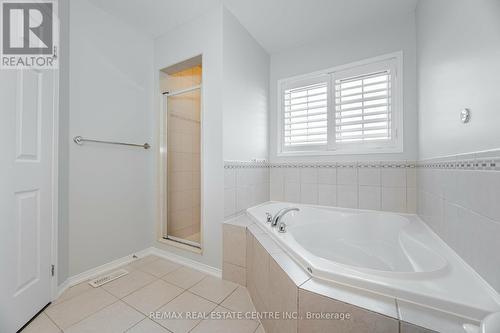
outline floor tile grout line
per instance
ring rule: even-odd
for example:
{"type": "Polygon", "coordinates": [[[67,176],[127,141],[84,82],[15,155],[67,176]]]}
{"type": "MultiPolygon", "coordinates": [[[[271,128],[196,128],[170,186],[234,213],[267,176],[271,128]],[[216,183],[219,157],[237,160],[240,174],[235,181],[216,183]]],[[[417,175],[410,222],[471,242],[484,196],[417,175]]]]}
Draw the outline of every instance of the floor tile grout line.
{"type": "MultiPolygon", "coordinates": [[[[131,304],[130,304],[123,299],[138,291],[158,281],[161,281],[180,289],[182,289],[182,292],[169,301],[156,308],[155,311],[168,304],[188,290],[180,286],[178,286],[170,282],[163,280],[164,277],[170,274],[183,267],[188,267],[183,265],[179,264],[181,266],[176,269],[168,273],[161,277],[158,277],[154,276],[156,279],[145,285],[137,289],[132,292],[121,298],[119,299],[121,300],[128,305],[135,309],[141,313],[143,313],[142,311],[136,308],[131,304]]],[[[145,314],[146,316],[147,318],[147,314],[145,314]]]]}
{"type": "Polygon", "coordinates": [[[143,322],[148,320],[152,322],[156,325],[157,325],[161,328],[165,330],[169,333],[173,333],[172,331],[166,328],[153,320],[147,317],[146,317],[134,325],[126,329],[123,333],[127,333],[128,332],[134,327],[138,325],[143,322]]]}
{"type": "Polygon", "coordinates": [[[122,332],[125,333],[129,331],[134,327],[138,325],[147,319],[147,317],[144,318],[132,326],[128,328],[124,331],[122,332]]]}
{"type": "Polygon", "coordinates": [[[163,279],[160,280],[164,281],[165,281],[165,282],[182,289],[184,290],[188,290],[197,284],[199,281],[192,285],[188,287],[187,288],[174,283],[163,279]]]}
{"type": "MultiPolygon", "coordinates": [[[[178,298],[188,290],[184,290],[184,291],[180,293],[180,294],[176,296],[172,299],[159,307],[155,310],[155,312],[159,310],[160,309],[173,301],[178,298]]],[[[154,322],[159,325],[163,328],[167,329],[169,332],[173,332],[172,331],[168,329],[155,320],[146,316],[146,318],[148,318],[154,322]]]]}
{"type": "MultiPolygon", "coordinates": [[[[189,267],[188,267],[182,264],[178,264],[179,266],[179,267],[170,272],[169,272],[160,278],[161,279],[162,279],[168,275],[172,274],[178,271],[183,268],[191,268],[189,267]]],[[[195,270],[199,272],[201,271],[195,270]]]]}
{"type": "Polygon", "coordinates": [[[188,290],[171,282],[165,280],[161,278],[160,278],[155,282],[160,281],[161,281],[169,285],[182,290],[184,290],[182,291],[188,290]]]}
{"type": "MultiPolygon", "coordinates": [[[[255,304],[254,304],[250,294],[247,287],[245,286],[241,286],[241,285],[234,291],[236,292],[239,288],[244,289],[245,293],[247,294],[244,296],[249,298],[246,300],[249,300],[253,308],[252,312],[256,312],[255,304]]],[[[226,301],[231,295],[230,296],[223,301],[226,301]]],[[[259,322],[260,324],[260,319],[259,322]]],[[[227,307],[226,305],[225,307],[227,307]]],[[[237,309],[236,311],[238,311],[237,309]]],[[[222,306],[222,303],[221,304],[222,306]]]]}
{"type": "MultiPolygon", "coordinates": [[[[82,318],[68,327],[69,328],[79,323],[97,313],[121,301],[123,303],[127,306],[129,306],[143,315],[143,313],[126,302],[123,299],[132,293],[143,288],[148,285],[162,279],[155,277],[156,279],[147,284],[122,297],[116,296],[101,286],[95,288],[91,288],[80,293],[61,302],[53,305],[55,306],[66,302],[77,297],[79,297],[95,289],[102,289],[106,293],[110,295],[115,298],[113,302],[97,310],[82,318]]],[[[46,311],[41,312],[61,331],[65,330],[59,326],[54,320],[46,311]]],[[[90,279],[83,282],[81,283],[87,283],[90,279]]],[[[150,261],[152,262],[156,260],[161,259],[159,258],[150,261]]],[[[162,282],[168,283],[166,280],[162,282]]],[[[148,317],[145,315],[143,319],[148,317]]],[[[169,271],[165,276],[170,273],[169,271]]],[[[147,272],[142,272],[147,274],[147,272]]],[[[180,267],[176,268],[179,269],[180,267]]]]}
{"type": "Polygon", "coordinates": [[[102,286],[99,287],[94,289],[102,289],[102,290],[110,295],[115,298],[119,300],[120,300],[122,299],[118,296],[115,296],[114,294],[107,290],[102,286]]]}
{"type": "Polygon", "coordinates": [[[209,301],[215,304],[220,305],[229,295],[225,297],[224,298],[220,303],[216,301],[209,299],[204,296],[198,294],[190,290],[186,290],[188,291],[192,294],[193,294],[199,297],[204,299],[205,300],[209,301]]]}
{"type": "Polygon", "coordinates": [[[219,279],[222,281],[232,283],[236,285],[236,288],[232,291],[225,297],[224,296],[223,300],[218,303],[203,296],[191,291],[191,289],[200,283],[206,278],[210,277],[210,275],[208,275],[202,279],[197,283],[189,288],[188,290],[192,292],[191,293],[196,295],[202,298],[217,304],[219,305],[231,295],[234,291],[238,289],[239,285],[235,283],[221,279],[222,278],[217,278],[215,279],[219,279]]]}
{"type": "MultiPolygon", "coordinates": [[[[215,307],[208,313],[211,313],[216,307],[217,309],[218,304],[205,298],[193,293],[186,289],[180,294],[170,301],[166,303],[157,309],[157,310],[170,303],[180,296],[185,293],[189,293],[193,295],[204,299],[215,305],[215,307]]],[[[191,329],[187,332],[189,333],[190,332],[204,320],[202,319],[191,329]]],[[[162,325],[155,320],[153,319],[154,322],[165,328],[167,328],[166,327],[162,325]]],[[[167,329],[170,333],[171,331],[167,329]]]]}
{"type": "MultiPolygon", "coordinates": [[[[97,288],[93,287],[87,290],[85,290],[80,293],[70,297],[69,298],[57,303],[58,304],[53,304],[53,306],[56,306],[63,303],[82,295],[95,289],[102,288],[102,289],[107,291],[104,287],[103,289],[104,284],[102,285],[97,287],[97,288]]],[[[77,286],[81,284],[88,284],[88,282],[95,278],[90,278],[86,280],[72,286],[67,289],[68,290],[77,286]]],[[[117,267],[117,269],[123,268],[130,265],[130,263],[117,267]]],[[[140,269],[130,266],[131,269],[137,271],[135,270],[139,270],[140,269]]],[[[153,275],[147,272],[140,270],[142,272],[150,275],[153,276],[153,275]]],[[[150,262],[160,259],[160,257],[158,257],[150,262]]],[[[63,295],[61,295],[57,298],[59,298],[63,295]]],[[[116,297],[118,296],[112,295],[116,297]]],[[[113,282],[111,281],[110,281],[108,282],[113,282]]],[[[129,274],[131,273],[130,271],[129,274]]]]}
{"type": "Polygon", "coordinates": [[[122,297],[115,296],[115,295],[108,291],[108,293],[109,293],[118,298],[121,300],[122,300],[127,297],[136,292],[152,284],[159,280],[161,280],[160,278],[156,278],[155,276],[155,280],[151,281],[140,287],[136,289],[135,289],[129,293],[122,297]]]}
{"type": "Polygon", "coordinates": [[[168,272],[160,277],[159,278],[159,279],[163,279],[166,276],[175,272],[184,267],[185,267],[184,265],[176,263],[173,263],[178,265],[178,267],[173,270],[168,272]]]}
{"type": "MultiPolygon", "coordinates": [[[[167,276],[183,268],[190,268],[179,263],[179,267],[161,276],[156,276],[148,272],[141,269],[142,265],[139,267],[129,267],[132,271],[137,270],[155,278],[146,284],[120,297],[115,295],[101,286],[97,288],[91,288],[65,300],[55,305],[63,303],[92,291],[94,289],[101,289],[114,298],[113,302],[93,312],[69,326],[68,328],[78,324],[99,312],[121,301],[125,305],[130,307],[135,310],[144,317],[136,323],[125,330],[127,331],[147,319],[153,321],[155,324],[160,326],[170,332],[170,330],[149,317],[138,309],[124,300],[125,298],[138,291],[143,289],[152,284],[158,281],[164,282],[171,286],[175,287],[181,290],[181,292],[169,301],[159,306],[156,310],[157,310],[170,303],[182,295],[187,292],[203,299],[213,304],[214,308],[209,313],[213,312],[219,306],[228,311],[234,311],[221,304],[225,301],[241,287],[236,284],[229,294],[228,294],[219,301],[214,301],[197,294],[191,290],[194,287],[210,276],[203,272],[196,270],[204,275],[201,279],[192,285],[186,288],[163,279],[167,276]]],[[[48,314],[44,312],[49,319],[59,330],[64,331],[48,314]]],[[[159,257],[143,265],[146,265],[163,258],[159,257]]],[[[190,331],[191,331],[200,324],[204,320],[200,320],[190,331]]],[[[256,331],[262,323],[258,322],[256,331]]],[[[81,283],[88,283],[88,279],[87,281],[81,283]]],[[[171,261],[166,259],[164,260],[171,261]]]]}
{"type": "MultiPolygon", "coordinates": [[[[201,319],[197,324],[188,331],[188,333],[191,332],[205,320],[207,319],[201,319]]],[[[214,308],[208,312],[208,314],[209,314],[215,311],[215,310],[219,305],[213,302],[211,302],[217,305],[214,308]]]]}
{"type": "MultiPolygon", "coordinates": [[[[220,305],[217,306],[221,307],[229,312],[241,312],[243,311],[239,311],[230,309],[227,307],[220,304],[220,305]]],[[[254,321],[258,323],[257,327],[261,324],[260,321],[252,319],[242,319],[245,320],[249,320],[254,321]]],[[[214,309],[212,312],[213,312],[216,310],[214,309]]],[[[237,320],[239,320],[238,318],[237,320]]]]}
{"type": "Polygon", "coordinates": [[[188,331],[188,333],[192,332],[195,328],[199,326],[204,320],[203,318],[202,321],[201,319],[198,323],[197,322],[195,326],[188,331]]]}
{"type": "Polygon", "coordinates": [[[239,286],[237,285],[236,284],[236,288],[225,297],[224,298],[224,299],[218,304],[222,306],[222,303],[228,298],[237,290],[239,286]]]}
{"type": "MultiPolygon", "coordinates": [[[[155,259],[139,264],[137,267],[131,266],[133,268],[140,270],[141,267],[151,264],[161,259],[168,261],[171,261],[162,257],[156,256],[155,255],[155,259]]],[[[134,261],[128,264],[126,265],[131,265],[135,262],[134,261]]],[[[140,260],[144,258],[142,258],[135,261],[136,262],[140,260]]]]}
{"type": "Polygon", "coordinates": [[[208,278],[209,277],[208,273],[206,276],[202,278],[202,279],[192,286],[189,288],[191,288],[197,285],[203,281],[204,280],[208,278]]]}
{"type": "MultiPolygon", "coordinates": [[[[203,319],[199,321],[193,328],[188,331],[188,333],[191,332],[205,320],[207,319],[203,319]]],[[[217,306],[209,312],[209,314],[215,311],[219,305],[215,305],[217,306]]]]}
{"type": "MultiPolygon", "coordinates": [[[[70,297],[69,298],[59,302],[55,304],[53,302],[50,307],[54,307],[66,302],[70,300],[80,296],[95,289],[99,288],[101,287],[96,287],[98,288],[92,288],[85,290],[78,294],[70,297]]],[[[81,284],[87,284],[90,279],[85,281],[84,281],[73,286],[69,288],[68,289],[68,290],[81,284]]],[[[58,297],[59,299],[62,295],[58,297]]]]}
{"type": "MultiPolygon", "coordinates": [[[[239,286],[237,286],[232,292],[219,303],[220,306],[224,306],[221,304],[232,295],[239,289],[239,286]]],[[[232,312],[232,309],[228,309],[231,310],[232,312]]]]}
{"type": "MultiPolygon", "coordinates": [[[[194,293],[188,289],[183,289],[183,292],[182,292],[172,299],[166,303],[158,307],[155,311],[156,311],[170,303],[174,301],[174,300],[182,295],[187,292],[193,295],[197,296],[206,300],[215,305],[215,307],[208,313],[212,313],[219,306],[226,310],[231,311],[235,311],[222,305],[223,302],[233,294],[241,287],[237,285],[235,289],[228,295],[219,303],[215,302],[195,293],[194,293]]],[[[188,331],[190,332],[196,328],[205,319],[202,319],[191,329],[188,331]]],[[[256,320],[257,326],[254,332],[256,332],[259,327],[261,324],[261,322],[256,320]]],[[[170,332],[172,332],[165,327],[154,320],[151,321],[153,321],[157,324],[166,329],[170,332]]],[[[131,305],[130,306],[142,313],[144,312],[142,312],[131,305]]],[[[126,301],[124,301],[127,305],[126,301]]],[[[146,314],[146,318],[148,318],[147,316],[146,314]]]]}
{"type": "Polygon", "coordinates": [[[181,296],[182,295],[186,293],[187,292],[188,292],[193,295],[196,295],[190,292],[186,289],[187,290],[183,290],[183,292],[182,292],[171,300],[167,302],[161,306],[156,309],[157,310],[158,310],[163,307],[170,303],[181,296]]]}
{"type": "Polygon", "coordinates": [[[185,290],[191,294],[203,299],[204,300],[208,301],[214,304],[219,305],[218,303],[203,296],[199,295],[196,293],[188,289],[189,290],[185,290]]]}
{"type": "MultiPolygon", "coordinates": [[[[237,312],[239,311],[234,311],[230,309],[219,304],[214,309],[209,312],[209,314],[213,313],[218,307],[221,307],[229,312],[237,312]]],[[[190,331],[189,329],[188,333],[191,332],[204,321],[207,320],[211,320],[209,319],[201,319],[190,331]]],[[[258,321],[251,319],[247,319],[245,320],[250,320],[256,322],[257,324],[257,326],[253,332],[254,333],[255,333],[261,324],[260,321],[258,321]]]]}
{"type": "MultiPolygon", "coordinates": [[[[149,275],[155,279],[155,280],[152,281],[147,283],[144,285],[134,290],[122,297],[117,296],[113,294],[109,291],[104,288],[104,285],[103,285],[97,288],[102,288],[113,296],[118,298],[121,299],[122,299],[129,296],[133,293],[155,282],[159,280],[163,280],[162,281],[170,284],[175,286],[177,286],[164,280],[163,279],[162,277],[158,277],[147,272],[145,272],[141,270],[142,273],[149,275]]],[[[163,276],[163,277],[169,274],[171,273],[168,273],[163,276]]],[[[115,280],[119,280],[121,277],[118,279],[115,280]]]]}
{"type": "MultiPolygon", "coordinates": [[[[149,264],[160,259],[163,259],[160,257],[155,255],[151,255],[155,257],[153,260],[145,262],[146,263],[139,264],[139,266],[135,267],[133,266],[129,266],[132,268],[137,270],[142,266],[149,264]]],[[[125,265],[126,266],[131,265],[141,260],[147,258],[145,257],[141,258],[139,258],[125,265]]]]}
{"type": "Polygon", "coordinates": [[[262,323],[260,322],[259,321],[259,325],[258,325],[253,333],[256,333],[258,330],[261,325],[262,327],[262,323]]]}
{"type": "MultiPolygon", "coordinates": [[[[150,274],[146,272],[140,271],[153,277],[156,279],[149,283],[131,292],[120,298],[120,297],[116,296],[107,290],[102,286],[95,288],[90,289],[82,293],[71,298],[70,299],[80,296],[95,289],[102,289],[102,290],[116,299],[115,301],[96,311],[83,318],[69,326],[68,328],[75,325],[88,318],[94,314],[120,301],[131,307],[136,310],[140,313],[143,314],[142,312],[134,307],[130,304],[123,300],[124,298],[141,289],[157,281],[162,279],[150,274]]],[[[174,298],[174,299],[184,293],[188,289],[186,289],[174,298]]],[[[162,307],[172,301],[173,299],[159,307],[158,309],[162,307]]],[[[57,327],[64,331],[64,329],[60,327],[56,324],[57,327]]],[[[57,304],[61,304],[67,301],[66,299],[65,301],[57,304]]],[[[47,313],[46,315],[53,321],[47,313]]],[[[165,276],[169,274],[168,272],[165,276]]],[[[144,317],[147,318],[147,315],[144,317]]],[[[152,261],[156,261],[156,259],[152,261]]],[[[167,283],[166,281],[163,282],[167,283]]]]}
{"type": "Polygon", "coordinates": [[[120,299],[116,302],[98,311],[99,312],[110,306],[119,302],[125,303],[124,304],[124,305],[129,307],[136,311],[140,314],[144,316],[144,318],[143,318],[136,323],[126,329],[125,329],[124,333],[125,332],[129,330],[133,327],[147,318],[144,314],[131,306],[127,303],[120,299]]]}
{"type": "Polygon", "coordinates": [[[120,301],[122,301],[121,300],[115,297],[117,299],[113,302],[101,308],[96,311],[95,311],[88,315],[76,322],[67,327],[62,329],[63,333],[66,329],[67,330],[73,326],[74,326],[86,319],[99,312],[120,301]]]}
{"type": "MultiPolygon", "coordinates": [[[[182,286],[176,284],[167,280],[165,280],[165,277],[169,275],[174,272],[169,273],[162,277],[161,280],[162,280],[176,286],[185,290],[187,290],[191,288],[195,285],[202,281],[204,278],[208,276],[209,275],[205,273],[197,270],[196,271],[201,273],[204,276],[199,280],[197,281],[192,285],[186,288],[182,286]]],[[[192,269],[192,268],[186,266],[182,266],[182,267],[192,269]]]]}
{"type": "MultiPolygon", "coordinates": [[[[98,312],[103,309],[115,303],[120,300],[120,299],[102,288],[103,291],[112,296],[115,300],[111,303],[96,311],[91,313],[88,317],[87,315],[86,317],[71,325],[69,326],[72,326],[77,323],[84,319],[88,318],[91,315],[98,312]]],[[[100,289],[102,287],[96,287],[98,288],[93,288],[80,294],[75,296],[76,297],[69,298],[72,299],[73,299],[91,291],[96,289],[100,289]]],[[[46,314],[55,324],[55,321],[51,318],[49,313],[46,313],[46,314]]],[[[69,299],[62,302],[55,305],[57,305],[62,304],[67,301],[69,300],[69,299]]],[[[57,328],[58,327],[60,326],[56,324],[57,328]]],[[[60,329],[64,331],[64,329],[62,328],[60,329]]],[[[44,313],[46,311],[45,309],[44,313]]]]}
{"type": "Polygon", "coordinates": [[[63,330],[60,326],[59,328],[59,324],[58,326],[57,324],[46,312],[45,314],[45,309],[43,312],[49,320],[50,321],[58,328],[61,333],[63,330]]]}
{"type": "MultiPolygon", "coordinates": [[[[183,291],[170,300],[156,308],[152,311],[149,312],[155,312],[164,306],[168,304],[186,292],[188,290],[181,290],[183,291]]],[[[137,309],[134,305],[131,304],[124,300],[122,301],[134,309],[135,309],[146,316],[146,318],[148,318],[152,320],[148,315],[143,313],[142,310],[137,309]]]]}
{"type": "MultiPolygon", "coordinates": [[[[166,259],[160,257],[159,259],[161,259],[170,262],[179,266],[171,271],[168,272],[163,275],[159,276],[159,277],[147,271],[145,271],[139,268],[136,269],[139,270],[144,273],[146,273],[155,277],[159,279],[161,279],[167,275],[174,272],[183,267],[188,267],[181,264],[174,262],[170,260],[166,259]]],[[[149,262],[143,265],[147,265],[153,262],[158,260],[157,258],[155,261],[149,262]]],[[[142,264],[141,266],[143,266],[142,264]]]]}

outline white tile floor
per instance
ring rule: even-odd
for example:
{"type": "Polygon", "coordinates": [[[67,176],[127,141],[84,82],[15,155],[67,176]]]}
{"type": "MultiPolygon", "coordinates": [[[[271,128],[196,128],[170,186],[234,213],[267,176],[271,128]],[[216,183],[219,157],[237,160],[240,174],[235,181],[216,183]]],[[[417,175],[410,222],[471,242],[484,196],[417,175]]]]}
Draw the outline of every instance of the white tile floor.
{"type": "Polygon", "coordinates": [[[85,282],[67,290],[42,313],[24,329],[22,333],[54,333],[58,332],[73,333],[120,333],[124,332],[133,333],[201,332],[205,333],[216,332],[260,333],[264,331],[259,322],[252,320],[220,319],[175,319],[149,318],[150,312],[194,312],[207,314],[213,312],[223,313],[231,311],[239,312],[256,311],[247,290],[243,287],[237,285],[155,256],[148,256],[125,266],[129,274],[98,288],[93,288],[85,282]]]}

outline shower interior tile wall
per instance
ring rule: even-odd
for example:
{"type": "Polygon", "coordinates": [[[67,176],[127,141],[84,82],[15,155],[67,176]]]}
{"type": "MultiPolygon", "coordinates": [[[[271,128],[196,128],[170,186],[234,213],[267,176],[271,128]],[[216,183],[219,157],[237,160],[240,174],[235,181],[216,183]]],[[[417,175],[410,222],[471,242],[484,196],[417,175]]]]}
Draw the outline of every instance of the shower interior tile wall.
{"type": "Polygon", "coordinates": [[[458,156],[450,158],[439,166],[418,167],[418,214],[442,239],[470,265],[496,290],[500,292],[500,271],[499,266],[491,263],[491,253],[500,253],[500,206],[498,200],[500,196],[500,151],[497,158],[486,158],[479,156],[458,156]],[[465,160],[464,163],[450,163],[450,160],[465,160]],[[459,164],[471,166],[463,169],[459,164]]]}
{"type": "MultiPolygon", "coordinates": [[[[201,105],[200,92],[196,90],[178,95],[169,97],[168,102],[167,136],[168,148],[168,165],[167,170],[168,176],[168,227],[170,235],[199,242],[200,224],[200,119],[201,105]]],[[[177,91],[201,84],[202,66],[195,66],[163,77],[166,79],[162,88],[166,91],[177,91]]]]}

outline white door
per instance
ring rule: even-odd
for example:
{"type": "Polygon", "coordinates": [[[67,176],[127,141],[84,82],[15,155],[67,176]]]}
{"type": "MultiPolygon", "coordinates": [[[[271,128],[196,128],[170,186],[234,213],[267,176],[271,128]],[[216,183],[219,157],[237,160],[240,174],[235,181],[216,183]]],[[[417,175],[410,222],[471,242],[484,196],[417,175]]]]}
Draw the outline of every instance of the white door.
{"type": "Polygon", "coordinates": [[[5,333],[15,332],[51,301],[53,276],[51,276],[53,225],[55,218],[54,165],[54,150],[56,106],[56,70],[0,70],[0,255],[0,332],[5,333]]]}

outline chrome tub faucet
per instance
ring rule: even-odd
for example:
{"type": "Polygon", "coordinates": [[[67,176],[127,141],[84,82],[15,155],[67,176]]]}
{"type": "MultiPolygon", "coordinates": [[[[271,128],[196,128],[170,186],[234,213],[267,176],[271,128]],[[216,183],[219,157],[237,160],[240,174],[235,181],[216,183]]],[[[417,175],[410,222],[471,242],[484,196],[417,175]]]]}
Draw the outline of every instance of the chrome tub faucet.
{"type": "MultiPolygon", "coordinates": [[[[271,226],[273,227],[277,226],[280,222],[283,217],[288,213],[292,211],[300,211],[300,209],[295,207],[291,207],[293,208],[284,208],[277,212],[273,218],[272,217],[271,226]]],[[[284,228],[283,229],[284,231],[284,228]]]]}

